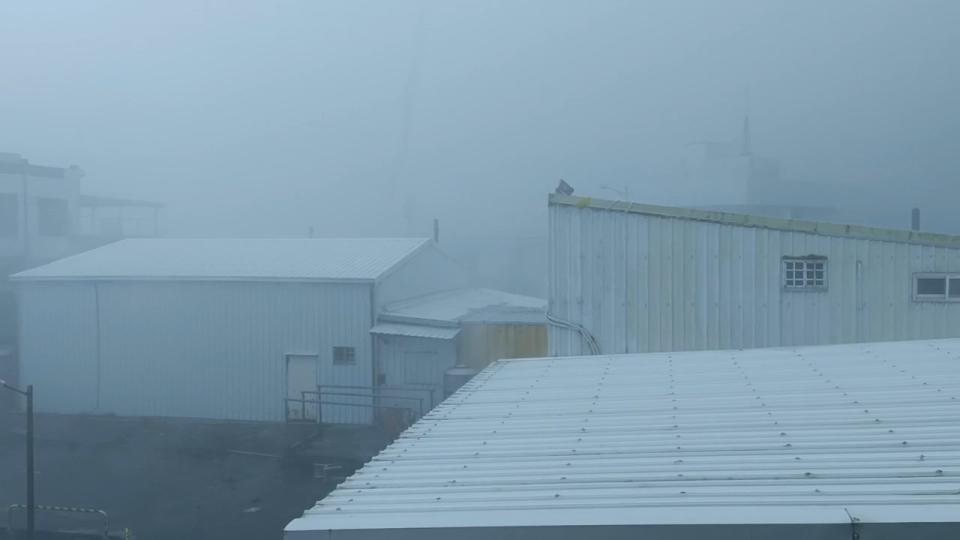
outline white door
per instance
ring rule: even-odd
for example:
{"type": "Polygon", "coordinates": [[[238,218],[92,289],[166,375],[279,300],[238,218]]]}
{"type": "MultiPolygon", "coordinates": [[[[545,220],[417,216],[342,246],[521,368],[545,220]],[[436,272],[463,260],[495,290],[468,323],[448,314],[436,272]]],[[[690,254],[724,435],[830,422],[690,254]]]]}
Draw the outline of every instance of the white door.
{"type": "Polygon", "coordinates": [[[317,391],[318,377],[318,367],[319,359],[317,355],[292,355],[286,355],[287,389],[287,419],[292,420],[302,420],[319,421],[319,408],[317,391]]]}

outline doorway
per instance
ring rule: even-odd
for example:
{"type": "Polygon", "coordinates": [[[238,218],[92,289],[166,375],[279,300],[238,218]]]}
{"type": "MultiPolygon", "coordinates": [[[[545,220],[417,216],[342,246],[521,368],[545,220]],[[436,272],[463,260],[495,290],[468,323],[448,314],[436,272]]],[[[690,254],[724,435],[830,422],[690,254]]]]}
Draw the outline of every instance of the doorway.
{"type": "Polygon", "coordinates": [[[288,420],[297,421],[319,421],[319,406],[317,393],[319,361],[319,355],[289,354],[285,356],[286,362],[286,385],[287,389],[286,396],[286,416],[288,420]]]}

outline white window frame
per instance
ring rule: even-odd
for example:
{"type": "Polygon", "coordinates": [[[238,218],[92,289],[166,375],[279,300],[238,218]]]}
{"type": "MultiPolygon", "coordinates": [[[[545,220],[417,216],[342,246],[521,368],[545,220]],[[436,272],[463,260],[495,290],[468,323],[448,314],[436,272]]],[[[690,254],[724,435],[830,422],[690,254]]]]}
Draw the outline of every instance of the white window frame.
{"type": "Polygon", "coordinates": [[[829,265],[827,256],[811,255],[805,256],[783,256],[780,263],[781,271],[781,284],[784,291],[791,292],[824,292],[828,290],[829,265]],[[818,272],[816,265],[821,265],[822,279],[818,279],[815,274],[811,282],[806,276],[807,271],[818,272]],[[802,265],[800,278],[801,284],[797,286],[797,278],[788,273],[798,271],[796,265],[802,265]]]}
{"type": "Polygon", "coordinates": [[[912,296],[914,302],[960,302],[960,296],[950,296],[950,285],[952,280],[956,280],[960,281],[960,273],[938,272],[922,272],[913,274],[913,281],[912,296]],[[929,279],[945,279],[944,294],[919,294],[918,289],[918,284],[919,280],[924,278],[929,279]]]}
{"type": "Polygon", "coordinates": [[[352,346],[332,346],[332,365],[337,366],[353,366],[357,364],[356,353],[356,348],[352,346]],[[338,359],[338,351],[342,351],[345,355],[349,356],[349,360],[338,359]]]}

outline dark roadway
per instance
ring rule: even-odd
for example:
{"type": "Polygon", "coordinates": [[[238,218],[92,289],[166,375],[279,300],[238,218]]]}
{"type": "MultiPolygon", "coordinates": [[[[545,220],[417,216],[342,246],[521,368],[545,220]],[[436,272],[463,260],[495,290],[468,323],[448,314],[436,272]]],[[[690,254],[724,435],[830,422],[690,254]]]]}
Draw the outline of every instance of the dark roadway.
{"type": "MultiPolygon", "coordinates": [[[[41,415],[37,419],[36,504],[101,508],[109,513],[111,530],[130,529],[136,539],[260,540],[281,538],[284,525],[333,489],[337,480],[316,480],[311,472],[313,460],[345,464],[347,472],[378,450],[385,441],[369,429],[330,428],[318,449],[326,455],[356,458],[336,460],[329,458],[306,459],[299,465],[287,465],[275,458],[235,453],[231,450],[279,455],[283,445],[283,426],[263,424],[208,423],[108,417],[41,415]]],[[[6,527],[6,509],[9,504],[24,503],[24,434],[22,413],[0,411],[0,507],[4,512],[2,527],[6,527]]],[[[94,518],[37,512],[38,528],[88,528],[98,526],[94,518]]]]}

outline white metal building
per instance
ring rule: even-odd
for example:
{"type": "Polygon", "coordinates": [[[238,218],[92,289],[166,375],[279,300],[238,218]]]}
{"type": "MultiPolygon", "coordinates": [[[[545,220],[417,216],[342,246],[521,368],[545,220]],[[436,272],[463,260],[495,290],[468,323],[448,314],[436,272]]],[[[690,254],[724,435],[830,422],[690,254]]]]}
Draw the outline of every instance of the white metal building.
{"type": "MultiPolygon", "coordinates": [[[[36,385],[38,410],[61,413],[112,413],[117,415],[188,417],[248,420],[283,420],[285,397],[300,397],[302,391],[316,391],[317,384],[373,386],[374,380],[372,327],[380,307],[405,297],[465,286],[462,269],[426,239],[169,239],[125,240],[14,275],[19,284],[22,383],[36,385]]],[[[322,415],[369,422],[370,408],[325,406],[322,415]]]]}
{"type": "Polygon", "coordinates": [[[782,219],[556,195],[550,195],[549,282],[550,352],[556,355],[737,348],[953,337],[960,337],[960,237],[944,235],[782,219]]]}
{"type": "Polygon", "coordinates": [[[508,360],[492,364],[326,497],[285,528],[287,540],[337,540],[541,539],[668,540],[774,538],[781,540],[930,539],[960,538],[960,339],[786,348],[508,360]]]}
{"type": "Polygon", "coordinates": [[[541,299],[481,288],[442,291],[392,303],[383,307],[378,317],[378,323],[371,331],[375,336],[376,369],[381,387],[393,390],[394,395],[423,397],[431,408],[445,398],[444,375],[446,370],[458,365],[479,369],[500,358],[544,356],[546,352],[546,301],[541,299]]]}

